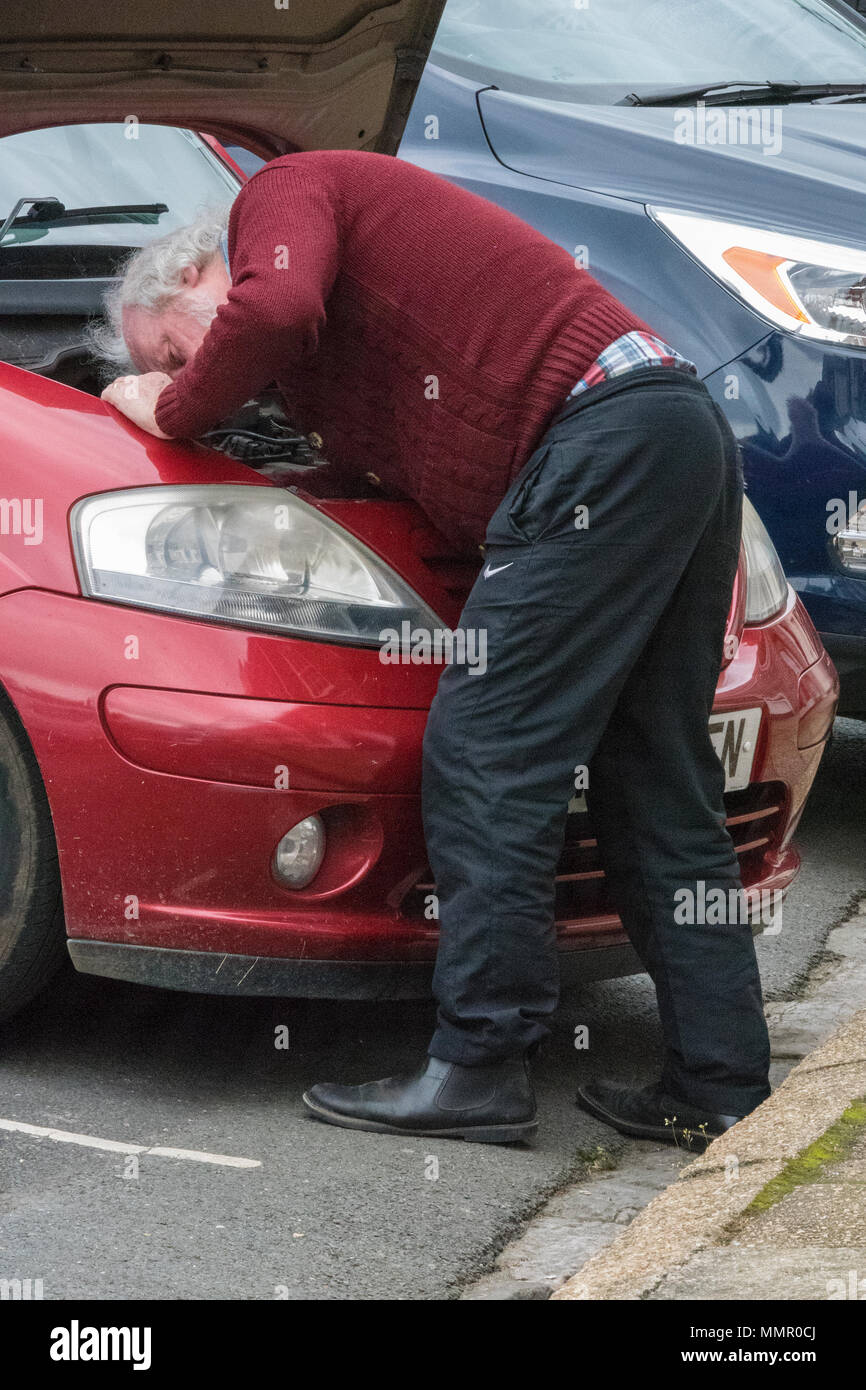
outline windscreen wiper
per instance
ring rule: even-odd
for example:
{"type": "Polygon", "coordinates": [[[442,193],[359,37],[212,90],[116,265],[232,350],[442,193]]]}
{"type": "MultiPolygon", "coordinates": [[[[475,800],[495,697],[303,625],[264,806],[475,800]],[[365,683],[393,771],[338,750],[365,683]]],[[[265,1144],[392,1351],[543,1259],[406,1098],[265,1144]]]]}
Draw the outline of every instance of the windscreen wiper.
{"type": "Polygon", "coordinates": [[[738,81],[726,83],[714,83],[696,87],[672,87],[639,95],[635,93],[628,94],[620,103],[638,106],[658,106],[675,105],[691,101],[706,100],[708,104],[738,104],[744,102],[766,100],[787,95],[801,87],[798,82],[773,82],[765,80],[751,81],[738,81]]]}
{"type": "Polygon", "coordinates": [[[753,103],[758,104],[776,101],[788,102],[811,101],[866,100],[866,83],[840,83],[812,84],[793,81],[761,81],[753,82],[716,83],[700,87],[668,88],[640,95],[632,92],[619,103],[640,106],[658,106],[677,105],[694,101],[704,101],[708,105],[733,105],[753,103]]]}
{"type": "Polygon", "coordinates": [[[836,90],[814,98],[814,104],[840,104],[866,101],[866,84],[862,84],[845,90],[836,90]]]}
{"type": "Polygon", "coordinates": [[[40,225],[62,224],[67,226],[125,222],[153,223],[158,221],[159,216],[169,210],[165,203],[107,205],[77,208],[67,208],[57,197],[24,197],[19,199],[0,227],[0,242],[9,230],[40,225]],[[27,213],[22,214],[23,207],[28,207],[27,213]]]}

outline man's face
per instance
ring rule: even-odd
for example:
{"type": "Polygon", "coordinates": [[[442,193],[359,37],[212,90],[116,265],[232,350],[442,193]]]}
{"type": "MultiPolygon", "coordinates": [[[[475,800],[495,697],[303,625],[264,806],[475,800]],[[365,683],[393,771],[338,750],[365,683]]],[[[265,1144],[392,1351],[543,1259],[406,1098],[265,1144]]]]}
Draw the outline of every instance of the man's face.
{"type": "Polygon", "coordinates": [[[122,319],[123,335],[135,368],[140,372],[160,371],[174,379],[197,351],[220,304],[226,302],[230,282],[220,258],[220,263],[215,262],[198,272],[193,266],[185,275],[185,283],[167,306],[157,312],[137,306],[124,308],[122,319]]]}
{"type": "Polygon", "coordinates": [[[123,313],[123,334],[134,365],[139,372],[161,371],[174,378],[195,353],[207,332],[207,324],[173,303],[159,312],[152,312],[139,307],[126,308],[123,313]]]}

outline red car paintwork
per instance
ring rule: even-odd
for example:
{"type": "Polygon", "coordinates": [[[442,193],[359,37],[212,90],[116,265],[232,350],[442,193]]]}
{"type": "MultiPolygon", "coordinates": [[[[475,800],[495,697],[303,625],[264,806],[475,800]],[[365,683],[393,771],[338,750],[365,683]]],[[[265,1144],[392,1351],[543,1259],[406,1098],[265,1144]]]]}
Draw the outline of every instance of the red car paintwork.
{"type": "MultiPolygon", "coordinates": [[[[88,395],[0,364],[5,495],[43,499],[45,539],[38,546],[8,535],[0,552],[0,680],[25,724],[47,789],[58,843],[68,935],[74,938],[264,957],[375,962],[430,961],[436,950],[436,926],[420,911],[428,885],[419,803],[420,755],[424,719],[440,673],[437,667],[381,664],[377,651],[258,632],[83,598],[77,584],[68,525],[69,508],[82,496],[118,488],[198,482],[271,485],[251,469],[196,445],[155,440],[88,395]],[[320,873],[303,892],[281,887],[269,868],[276,843],[298,820],[316,811],[327,822],[328,848],[320,873]],[[289,769],[289,789],[274,788],[279,767],[289,769]]],[[[732,604],[731,630],[741,638],[719,681],[717,711],[760,707],[764,711],[750,792],[731,797],[730,818],[749,887],[787,887],[800,862],[790,842],[822,752],[837,693],[836,675],[804,610],[792,594],[786,610],[764,625],[742,628],[742,581],[732,604]]],[[[476,562],[440,555],[442,544],[416,507],[402,502],[329,500],[316,504],[361,538],[406,578],[448,625],[454,623],[476,562]]],[[[617,919],[605,905],[591,835],[573,835],[561,884],[566,906],[558,915],[563,949],[616,945],[625,939],[617,919]]]]}
{"type": "Polygon", "coordinates": [[[231,170],[240,183],[246,183],[247,175],[217,138],[205,132],[199,132],[201,139],[205,141],[222,162],[231,170]]]}

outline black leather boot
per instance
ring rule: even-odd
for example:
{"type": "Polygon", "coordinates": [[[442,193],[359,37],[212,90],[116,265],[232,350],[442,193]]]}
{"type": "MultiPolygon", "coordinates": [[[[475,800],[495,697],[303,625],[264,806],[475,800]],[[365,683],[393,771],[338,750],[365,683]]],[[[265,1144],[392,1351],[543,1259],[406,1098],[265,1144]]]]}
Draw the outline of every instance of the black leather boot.
{"type": "Polygon", "coordinates": [[[578,1088],[577,1101],[579,1106],[622,1133],[643,1139],[672,1142],[699,1153],[715,1138],[732,1128],[743,1116],[724,1114],[704,1110],[666,1094],[659,1083],[641,1088],[626,1088],[602,1082],[592,1082],[578,1088]]]}
{"type": "Polygon", "coordinates": [[[428,1057],[417,1071],[356,1086],[317,1084],[302,1096],[307,1107],[318,1119],[343,1127],[396,1135],[454,1138],[487,1143],[508,1143],[528,1139],[537,1131],[536,1104],[526,1060],[522,1057],[494,1064],[468,1067],[428,1057]]]}

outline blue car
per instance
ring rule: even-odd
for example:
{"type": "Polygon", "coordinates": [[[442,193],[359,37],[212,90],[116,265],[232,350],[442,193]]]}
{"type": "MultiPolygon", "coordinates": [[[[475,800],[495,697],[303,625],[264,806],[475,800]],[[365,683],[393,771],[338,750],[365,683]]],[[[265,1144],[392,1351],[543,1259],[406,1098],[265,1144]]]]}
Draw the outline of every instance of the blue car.
{"type": "Polygon", "coordinates": [[[866,21],[842,0],[491,0],[448,0],[402,141],[400,154],[510,209],[567,249],[618,297],[691,360],[726,413],[742,446],[749,493],[841,674],[843,713],[866,718],[866,21]]]}

